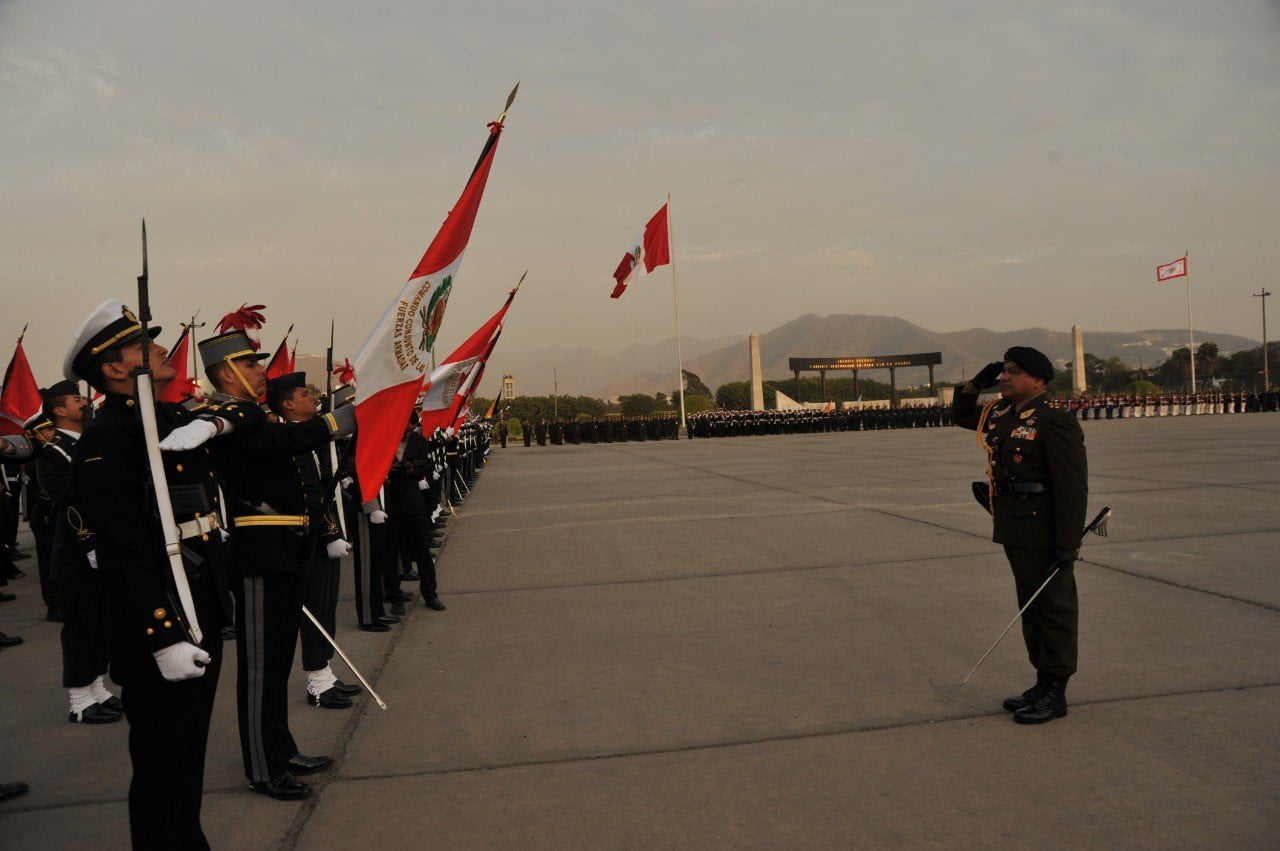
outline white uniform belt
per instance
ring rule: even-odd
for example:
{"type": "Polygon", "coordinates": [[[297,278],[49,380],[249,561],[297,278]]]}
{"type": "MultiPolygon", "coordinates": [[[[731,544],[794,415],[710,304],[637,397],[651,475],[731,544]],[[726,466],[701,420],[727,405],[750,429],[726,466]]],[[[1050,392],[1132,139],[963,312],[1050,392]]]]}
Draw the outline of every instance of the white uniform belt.
{"type": "Polygon", "coordinates": [[[216,515],[206,515],[187,521],[181,522],[177,524],[179,536],[182,540],[187,540],[201,537],[220,527],[216,515]]]}

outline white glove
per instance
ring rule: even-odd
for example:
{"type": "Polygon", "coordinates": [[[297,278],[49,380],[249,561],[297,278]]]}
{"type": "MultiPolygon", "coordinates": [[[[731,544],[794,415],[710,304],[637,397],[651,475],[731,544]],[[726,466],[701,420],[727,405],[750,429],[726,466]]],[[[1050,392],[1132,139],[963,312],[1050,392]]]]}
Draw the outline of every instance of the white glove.
{"type": "Polygon", "coordinates": [[[370,523],[375,524],[382,524],[386,522],[387,518],[387,513],[384,511],[379,509],[370,513],[369,518],[370,523]]]}
{"type": "Polygon", "coordinates": [[[440,478],[440,473],[437,471],[432,471],[432,481],[438,481],[440,478]]]}
{"type": "Polygon", "coordinates": [[[352,545],[347,541],[343,539],[339,539],[326,544],[326,552],[328,557],[332,559],[340,559],[350,554],[352,550],[352,545]]]}
{"type": "Polygon", "coordinates": [[[91,568],[95,570],[99,568],[96,556],[96,550],[91,550],[86,555],[87,560],[91,568]]]}
{"type": "Polygon", "coordinates": [[[200,419],[174,430],[160,442],[159,447],[162,451],[185,451],[195,449],[202,445],[218,433],[218,428],[212,421],[200,419]]]}
{"type": "Polygon", "coordinates": [[[166,647],[153,653],[163,678],[168,681],[180,681],[204,676],[205,671],[204,665],[212,659],[207,652],[195,645],[188,642],[181,642],[166,647]]]}
{"type": "Polygon", "coordinates": [[[339,483],[340,487],[345,491],[354,483],[352,478],[348,476],[341,479],[339,483]]]}
{"type": "Polygon", "coordinates": [[[428,483],[425,478],[418,481],[418,488],[420,491],[424,491],[428,489],[428,483]]]}

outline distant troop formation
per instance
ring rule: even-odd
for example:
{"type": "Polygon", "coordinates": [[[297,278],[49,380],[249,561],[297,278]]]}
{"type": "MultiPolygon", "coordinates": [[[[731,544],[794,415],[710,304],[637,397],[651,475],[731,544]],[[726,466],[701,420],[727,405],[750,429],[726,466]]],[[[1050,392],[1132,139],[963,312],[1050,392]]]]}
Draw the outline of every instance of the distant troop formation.
{"type": "MultiPolygon", "coordinates": [[[[107,301],[83,321],[66,356],[63,379],[40,391],[43,405],[20,434],[0,438],[5,475],[0,491],[0,577],[24,577],[13,564],[18,488],[24,489],[48,621],[61,623],[62,673],[71,723],[104,725],[127,719],[133,773],[128,800],[134,847],[208,847],[200,825],[205,753],[226,640],[235,641],[237,721],[245,776],[252,790],[277,799],[303,799],[312,789],[298,776],[328,768],[331,757],[306,755],[289,730],[287,690],[299,642],[309,706],[348,709],[362,687],[340,681],[332,669],[341,560],[352,555],[359,629],[386,633],[406,610],[402,581],[417,581],[426,608],[443,612],[432,550],[442,546],[444,525],[475,482],[489,449],[490,423],[464,420],[423,435],[417,410],[408,418],[386,482],[377,494],[361,494],[354,471],[354,386],[342,386],[327,400],[308,385],[305,373],[290,372],[268,379],[259,349],[242,328],[223,331],[197,345],[204,372],[215,392],[210,397],[155,402],[178,374],[149,328],[120,301],[107,301]],[[121,694],[106,687],[108,672],[121,694]]],[[[24,784],[0,785],[0,799],[27,791],[24,784]]],[[[0,634],[0,646],[15,647],[22,639],[0,634]]]]}
{"type": "Polygon", "coordinates": [[[1280,411],[1280,391],[1273,390],[1265,392],[1249,392],[1163,395],[1157,396],[1122,396],[1076,397],[1054,400],[1052,404],[1055,408],[1064,409],[1081,420],[1122,419],[1150,417],[1271,412],[1280,411]]]}
{"type": "Polygon", "coordinates": [[[849,409],[825,412],[813,410],[723,411],[694,414],[688,417],[690,438],[730,437],[737,436],[922,428],[951,425],[951,409],[943,405],[888,408],[849,409]]]}
{"type": "MultiPolygon", "coordinates": [[[[679,438],[679,418],[674,414],[662,416],[641,416],[562,420],[558,419],[552,420],[539,419],[524,426],[523,439],[525,446],[532,446],[535,442],[539,446],[568,444],[572,445],[657,440],[674,440],[679,438]]],[[[502,445],[506,446],[506,426],[504,422],[498,426],[502,445]]]]}

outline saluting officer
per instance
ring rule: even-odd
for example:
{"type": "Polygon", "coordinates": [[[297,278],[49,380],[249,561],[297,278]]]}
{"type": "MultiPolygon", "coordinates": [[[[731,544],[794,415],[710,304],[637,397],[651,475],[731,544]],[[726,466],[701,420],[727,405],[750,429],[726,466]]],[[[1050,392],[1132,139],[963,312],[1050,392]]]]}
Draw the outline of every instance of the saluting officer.
{"type": "Polygon", "coordinates": [[[244,771],[253,790],[277,799],[296,799],[308,796],[312,788],[295,776],[327,768],[333,759],[301,755],[289,730],[287,686],[299,634],[309,521],[303,487],[293,457],[325,446],[332,438],[355,430],[352,405],[301,423],[272,423],[256,401],[267,388],[262,358],[243,330],[233,330],[198,343],[205,374],[217,391],[205,409],[234,424],[233,435],[212,445],[215,464],[225,491],[232,532],[228,541],[229,584],[236,603],[237,700],[244,771]]]}
{"type": "Polygon", "coordinates": [[[1013,347],[1005,353],[1003,362],[990,363],[954,395],[953,408],[955,425],[976,430],[989,456],[990,504],[994,520],[993,541],[1002,544],[1014,575],[1019,608],[1023,607],[1057,565],[1060,570],[1022,617],[1022,629],[1029,658],[1037,674],[1036,684],[1019,696],[1006,699],[1002,705],[1021,723],[1043,723],[1067,714],[1066,686],[1077,667],[1078,629],[1078,600],[1073,570],[1084,526],[1088,491],[1086,455],[1082,428],[1069,413],[1050,406],[1044,389],[1055,373],[1047,356],[1030,347],[1013,347]],[[977,402],[979,391],[998,384],[1001,397],[979,409],[977,402]]]}
{"type": "MultiPolygon", "coordinates": [[[[175,376],[163,349],[144,336],[138,320],[120,301],[106,301],[92,312],[76,333],[63,367],[68,380],[84,379],[106,396],[102,405],[76,447],[71,468],[70,499],[96,536],[96,559],[105,584],[111,678],[122,686],[122,704],[130,727],[128,743],[133,772],[129,793],[130,827],[134,848],[209,848],[200,826],[205,750],[222,657],[221,628],[230,618],[217,517],[218,497],[208,452],[202,448],[161,453],[172,503],[193,603],[203,636],[201,645],[192,644],[184,627],[156,511],[141,420],[137,409],[135,371],[143,362],[143,345],[147,346],[157,395],[175,376]]],[[[198,417],[177,404],[157,403],[155,414],[161,438],[193,428],[207,434],[228,430],[228,424],[211,417],[198,417]]],[[[151,326],[148,336],[155,337],[161,328],[151,326]]]]}

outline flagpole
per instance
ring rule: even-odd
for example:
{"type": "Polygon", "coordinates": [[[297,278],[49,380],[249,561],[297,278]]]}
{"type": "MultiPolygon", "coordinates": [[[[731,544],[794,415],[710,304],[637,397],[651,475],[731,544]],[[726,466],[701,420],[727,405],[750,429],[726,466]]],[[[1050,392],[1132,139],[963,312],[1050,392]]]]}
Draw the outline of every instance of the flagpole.
{"type": "Polygon", "coordinates": [[[1197,391],[1197,386],[1194,337],[1192,315],[1192,304],[1189,271],[1189,264],[1186,259],[1189,255],[1189,250],[1183,254],[1186,283],[1187,307],[1189,338],[1191,393],[1195,395],[1197,391]]]}
{"type": "Polygon", "coordinates": [[[671,237],[671,196],[668,192],[667,199],[667,213],[668,243],[672,276],[677,362],[678,368],[677,373],[680,419],[680,428],[687,428],[686,418],[684,384],[680,326],[678,292],[675,263],[675,254],[671,237]]]}

